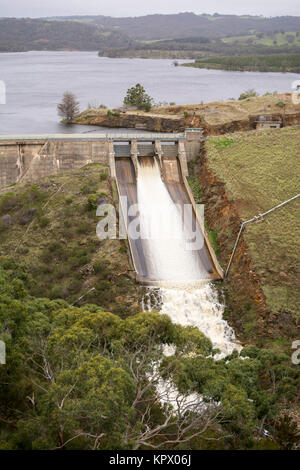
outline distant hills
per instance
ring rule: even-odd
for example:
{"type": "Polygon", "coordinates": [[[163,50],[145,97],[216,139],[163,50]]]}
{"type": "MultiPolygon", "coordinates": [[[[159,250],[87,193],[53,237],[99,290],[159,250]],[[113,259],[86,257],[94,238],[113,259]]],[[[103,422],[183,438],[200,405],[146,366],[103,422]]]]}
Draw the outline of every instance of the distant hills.
{"type": "MultiPolygon", "coordinates": [[[[260,34],[281,34],[300,31],[300,17],[289,16],[269,18],[250,16],[222,15],[197,15],[189,12],[169,15],[156,14],[139,17],[117,18],[102,16],[80,16],[33,19],[27,19],[4,18],[0,19],[0,51],[57,50],[96,50],[102,53],[109,49],[129,49],[160,40],[174,40],[178,43],[178,38],[190,42],[200,42],[204,45],[206,41],[217,41],[222,38],[260,34]]],[[[179,44],[180,49],[184,48],[183,44],[179,44]]]]}
{"type": "Polygon", "coordinates": [[[130,46],[134,45],[134,41],[121,31],[116,31],[106,30],[99,26],[76,21],[53,21],[38,19],[0,19],[0,52],[8,52],[36,50],[64,50],[101,51],[108,48],[130,46]]]}
{"type": "Polygon", "coordinates": [[[190,12],[166,15],[158,14],[138,17],[116,18],[101,16],[63,17],[60,19],[83,21],[96,24],[104,28],[109,29],[119,30],[123,32],[133,39],[138,40],[145,40],[168,39],[204,36],[210,38],[220,38],[226,36],[232,36],[245,34],[253,30],[260,32],[269,32],[277,30],[288,31],[300,31],[300,17],[287,16],[270,18],[250,16],[222,15],[217,14],[211,15],[197,15],[190,12]]]}

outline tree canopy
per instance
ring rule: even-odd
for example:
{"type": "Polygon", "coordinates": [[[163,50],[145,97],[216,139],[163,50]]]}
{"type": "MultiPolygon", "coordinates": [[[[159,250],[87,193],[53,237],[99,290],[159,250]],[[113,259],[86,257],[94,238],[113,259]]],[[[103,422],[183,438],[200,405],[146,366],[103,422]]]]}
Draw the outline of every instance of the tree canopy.
{"type": "Polygon", "coordinates": [[[58,113],[62,118],[68,122],[70,122],[79,112],[79,103],[74,94],[68,91],[64,92],[62,101],[57,107],[58,113]]]}
{"type": "MultiPolygon", "coordinates": [[[[116,315],[104,311],[97,305],[87,305],[81,308],[69,307],[65,301],[29,297],[20,278],[11,279],[7,271],[0,267],[0,309],[1,339],[7,343],[7,365],[0,368],[0,395],[1,399],[0,418],[7,424],[0,436],[0,447],[18,449],[94,449],[201,448],[237,448],[242,445],[253,447],[253,437],[261,426],[272,426],[282,400],[292,400],[299,383],[299,374],[291,367],[287,368],[287,358],[256,347],[245,348],[242,359],[235,354],[223,360],[215,361],[213,357],[215,352],[209,340],[197,329],[173,324],[168,316],[154,312],[136,314],[123,319],[116,315]],[[174,353],[165,355],[165,345],[172,345],[174,353]],[[170,398],[177,391],[177,405],[170,398]]],[[[284,421],[278,432],[283,442],[288,442],[291,430],[284,421]]],[[[274,437],[277,431],[274,423],[274,437]]]]}
{"type": "Polygon", "coordinates": [[[124,103],[125,105],[137,107],[139,109],[143,109],[147,111],[151,109],[153,103],[153,99],[147,94],[145,89],[142,85],[138,83],[133,87],[128,89],[126,95],[124,99],[124,103]]]}

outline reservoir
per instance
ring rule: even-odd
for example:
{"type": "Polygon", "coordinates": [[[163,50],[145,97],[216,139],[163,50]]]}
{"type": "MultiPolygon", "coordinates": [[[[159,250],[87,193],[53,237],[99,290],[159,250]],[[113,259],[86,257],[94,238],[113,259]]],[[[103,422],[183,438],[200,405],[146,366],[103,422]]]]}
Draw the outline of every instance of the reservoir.
{"type": "Polygon", "coordinates": [[[253,87],[259,94],[276,91],[280,92],[291,91],[292,82],[300,77],[296,74],[285,73],[236,72],[179,67],[174,67],[172,60],[160,59],[114,59],[97,56],[97,52],[65,52],[34,51],[21,53],[0,53],[0,80],[4,81],[6,88],[6,104],[0,104],[0,134],[16,134],[71,133],[99,131],[101,128],[93,126],[66,126],[60,123],[56,108],[66,90],[73,92],[80,102],[81,110],[87,109],[88,104],[105,104],[109,109],[120,106],[128,88],[138,83],[142,84],[155,102],[172,102],[178,104],[189,104],[234,98],[238,98],[243,91],[253,87]]]}

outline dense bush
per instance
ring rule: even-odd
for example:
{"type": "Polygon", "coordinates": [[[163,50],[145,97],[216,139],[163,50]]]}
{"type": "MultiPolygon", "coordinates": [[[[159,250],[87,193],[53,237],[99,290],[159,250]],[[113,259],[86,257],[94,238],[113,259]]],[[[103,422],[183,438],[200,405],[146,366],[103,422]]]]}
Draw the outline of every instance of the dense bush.
{"type": "MultiPolygon", "coordinates": [[[[0,388],[2,432],[0,439],[0,448],[21,449],[92,449],[96,442],[99,449],[131,449],[144,448],[161,443],[164,449],[180,449],[180,440],[190,440],[192,448],[211,448],[213,442],[217,449],[256,448],[293,448],[299,439],[293,421],[288,417],[277,418],[282,402],[288,400],[292,403],[299,387],[299,373],[287,356],[252,346],[245,348],[241,359],[235,353],[223,360],[215,361],[210,341],[198,329],[172,324],[168,316],[149,312],[127,317],[123,305],[115,306],[122,318],[107,312],[94,305],[78,308],[71,307],[58,297],[64,298],[70,290],[78,297],[79,282],[74,281],[67,286],[62,284],[52,285],[50,299],[28,297],[23,281],[11,277],[17,266],[13,259],[2,259],[1,263],[6,269],[0,268],[0,338],[7,343],[7,365],[0,368],[0,388]],[[187,426],[179,440],[172,443],[174,429],[180,424],[178,415],[172,414],[171,425],[158,434],[152,431],[167,418],[169,410],[158,401],[156,385],[159,379],[153,371],[153,363],[159,364],[160,376],[168,381],[172,380],[182,394],[193,393],[206,403],[204,422],[192,414],[186,416],[187,426]],[[175,354],[164,356],[163,344],[174,344],[175,354]],[[261,441],[258,430],[262,427],[270,432],[271,438],[261,441]],[[101,436],[97,442],[93,436],[101,436]],[[139,395],[148,382],[148,387],[139,395]],[[27,398],[34,397],[34,403],[27,398]]],[[[98,287],[104,297],[112,285],[103,279],[98,287]]]]}

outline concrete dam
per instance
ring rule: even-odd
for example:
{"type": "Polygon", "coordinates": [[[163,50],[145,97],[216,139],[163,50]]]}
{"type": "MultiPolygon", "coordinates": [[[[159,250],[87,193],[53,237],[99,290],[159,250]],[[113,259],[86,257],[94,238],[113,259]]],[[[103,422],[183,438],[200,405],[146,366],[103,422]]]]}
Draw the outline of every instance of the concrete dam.
{"type": "MultiPolygon", "coordinates": [[[[143,203],[144,208],[148,208],[147,217],[141,213],[138,218],[142,229],[146,225],[155,224],[159,240],[156,251],[149,243],[148,236],[135,239],[128,233],[129,244],[133,264],[140,282],[150,283],[154,281],[168,280],[179,281],[205,279],[222,279],[222,273],[205,232],[203,222],[199,215],[189,186],[187,182],[188,170],[187,162],[192,159],[199,153],[202,135],[201,130],[191,130],[181,134],[133,134],[63,135],[37,136],[1,136],[0,141],[0,190],[5,191],[8,186],[25,181],[35,181],[41,178],[61,172],[79,168],[89,163],[100,163],[108,166],[111,178],[116,181],[119,197],[131,206],[143,203]],[[179,254],[185,252],[183,238],[175,243],[172,232],[167,239],[161,236],[160,222],[154,215],[154,208],[158,217],[162,211],[162,204],[165,210],[164,219],[172,212],[173,205],[179,208],[172,220],[175,224],[174,232],[177,233],[181,225],[179,211],[183,219],[185,205],[191,208],[189,216],[190,229],[202,242],[198,249],[186,254],[189,266],[184,273],[179,263],[168,271],[161,264],[160,268],[151,253],[160,251],[164,242],[168,248],[168,259],[177,259],[179,254]],[[149,212],[152,208],[152,217],[149,212]]],[[[126,227],[130,222],[130,217],[123,206],[123,216],[126,227]]],[[[166,250],[158,257],[163,260],[167,254],[166,250]]],[[[185,227],[187,222],[182,221],[185,227]]]]}
{"type": "Polygon", "coordinates": [[[136,273],[137,281],[147,286],[147,291],[142,301],[142,307],[144,311],[156,310],[169,316],[174,323],[196,327],[206,335],[220,352],[220,358],[241,347],[236,343],[234,332],[223,318],[224,306],[219,302],[217,292],[211,281],[223,278],[223,272],[217,260],[205,230],[203,220],[199,212],[187,180],[188,174],[188,162],[199,155],[202,143],[202,131],[193,129],[181,134],[128,134],[58,135],[36,136],[0,136],[0,195],[10,190],[12,185],[22,182],[33,182],[45,177],[61,172],[80,168],[90,163],[100,163],[108,167],[111,181],[117,187],[124,224],[127,230],[131,261],[136,273]],[[135,237],[130,228],[133,217],[124,205],[124,199],[129,207],[138,206],[134,227],[138,226],[140,237],[135,237]],[[191,250],[186,250],[187,242],[197,235],[202,243],[191,250]],[[187,219],[189,229],[185,230],[186,222],[184,209],[185,205],[190,208],[187,219]],[[153,238],[147,235],[153,231],[157,233],[153,238]],[[168,230],[167,236],[163,235],[163,228],[168,230]]]}

